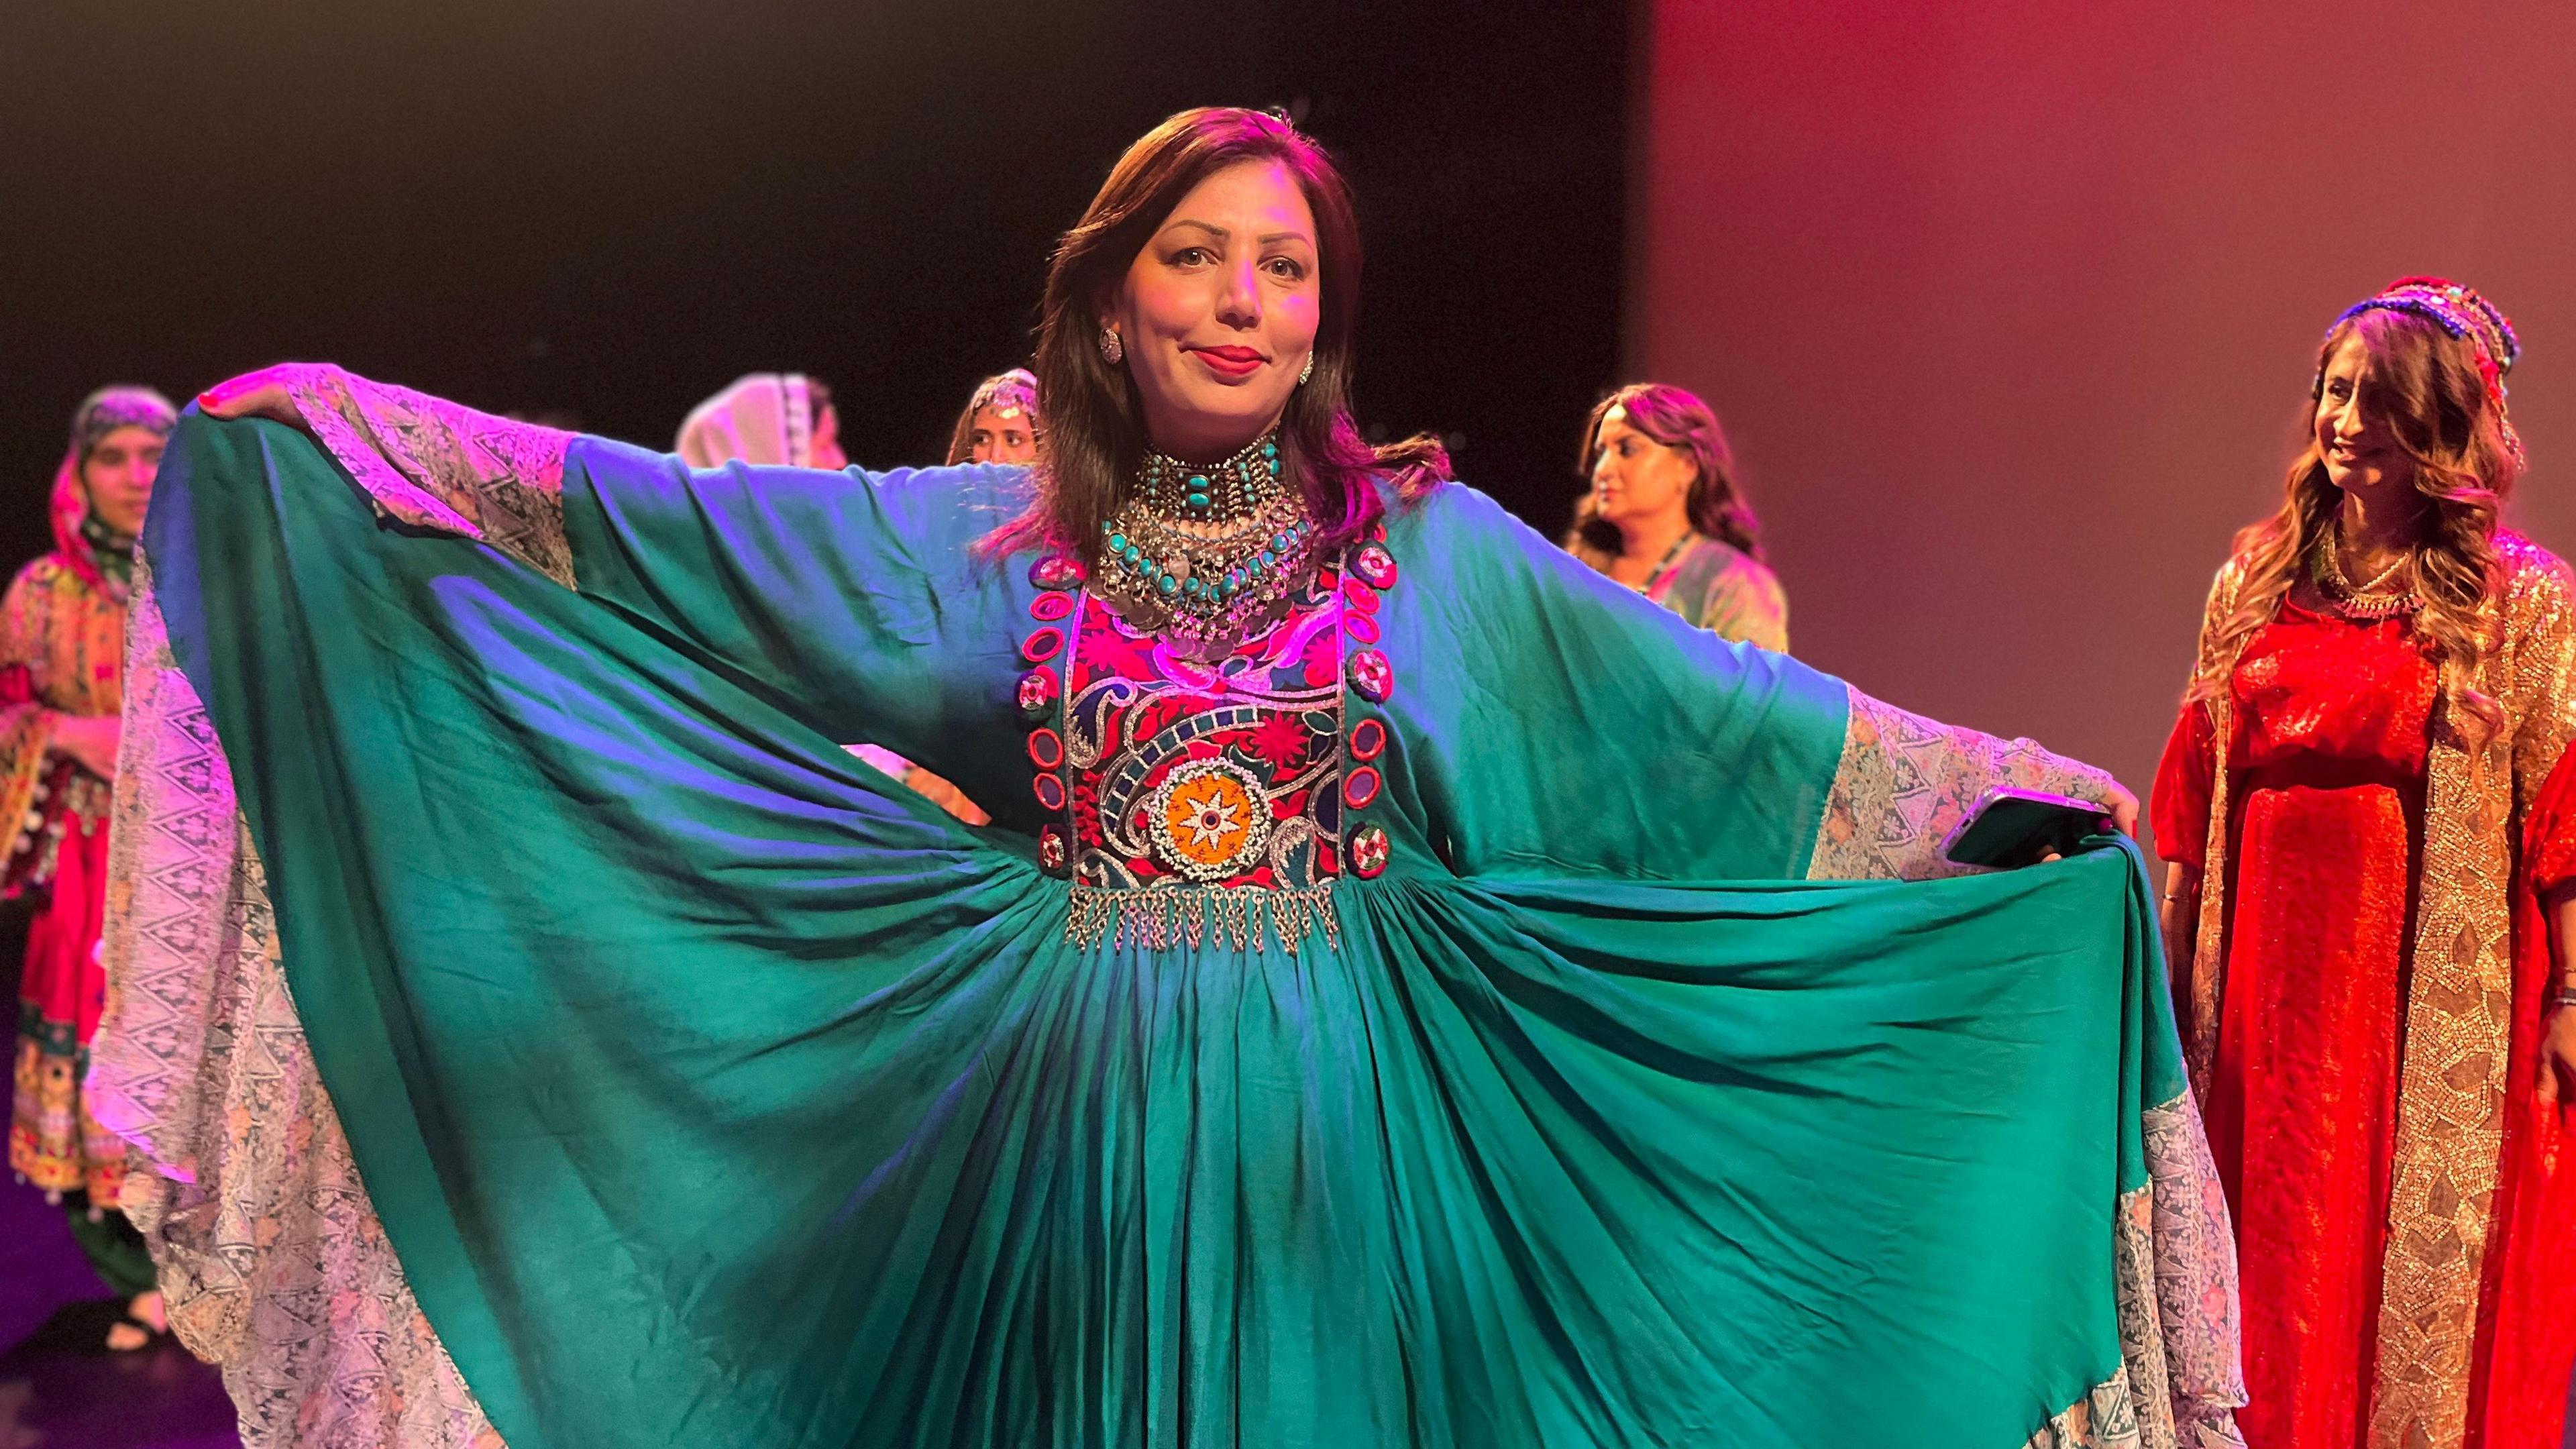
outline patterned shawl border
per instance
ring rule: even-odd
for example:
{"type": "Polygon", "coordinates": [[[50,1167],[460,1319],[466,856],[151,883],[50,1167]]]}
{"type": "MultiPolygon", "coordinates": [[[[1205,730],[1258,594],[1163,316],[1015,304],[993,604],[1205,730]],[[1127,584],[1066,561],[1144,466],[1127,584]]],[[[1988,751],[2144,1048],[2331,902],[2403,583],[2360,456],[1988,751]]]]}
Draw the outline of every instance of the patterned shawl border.
{"type": "Polygon", "coordinates": [[[1975,868],[1955,865],[1938,854],[1943,839],[1989,787],[2008,786],[2095,800],[2108,799],[2112,778],[2105,772],[2047,751],[2029,739],[2010,740],[1940,723],[1875,699],[1847,686],[1849,701],[1845,742],[1810,855],[1809,879],[1930,879],[1967,873],[1975,868]]]}
{"type": "Polygon", "coordinates": [[[405,524],[474,539],[510,555],[568,588],[576,584],[562,501],[562,478],[573,434],[483,413],[408,389],[378,384],[327,364],[290,366],[284,383],[313,436],[358,483],[381,513],[405,524]]]}
{"type": "Polygon", "coordinates": [[[2028,1439],[2023,1449],[2176,1449],[2172,1437],[2157,1439],[2144,1432],[2138,1416],[2129,1369],[2124,1365],[2113,1377],[2093,1387],[2089,1393],[2053,1416],[2028,1439]]]}
{"type": "MultiPolygon", "coordinates": [[[[2114,1266],[2124,1363],[2120,1372],[2056,1415],[2029,1442],[2037,1449],[2243,1449],[2232,1415],[2243,1402],[2234,1242],[2226,1202],[2192,1092],[2144,1112],[2142,1131],[2150,1181],[2119,1199],[2115,1219],[2114,1266]]],[[[1999,784],[2099,800],[2110,777],[2022,740],[2007,741],[1913,715],[1853,690],[1844,753],[1829,791],[1808,875],[1816,879],[1926,879],[1964,872],[1938,856],[1939,843],[1985,790],[1999,784]]]]}
{"type": "Polygon", "coordinates": [[[2232,1233],[2225,1197],[2193,1098],[2189,1092],[2142,1114],[2149,1182],[2121,1196],[2115,1211],[2114,1268],[2123,1364],[2115,1374],[2042,1425],[2024,1449],[2245,1449],[2233,1415],[2246,1401],[2239,1360],[2239,1321],[2232,1233]]]}
{"type": "Polygon", "coordinates": [[[151,1246],[175,1333],[193,1353],[221,1367],[247,1449],[501,1449],[501,1443],[414,1299],[362,1182],[305,1038],[281,968],[264,874],[235,801],[227,763],[201,700],[174,662],[146,568],[139,563],[128,637],[128,695],[115,806],[104,954],[111,988],[89,1079],[100,1117],[132,1145],[123,1206],[151,1246]]]}

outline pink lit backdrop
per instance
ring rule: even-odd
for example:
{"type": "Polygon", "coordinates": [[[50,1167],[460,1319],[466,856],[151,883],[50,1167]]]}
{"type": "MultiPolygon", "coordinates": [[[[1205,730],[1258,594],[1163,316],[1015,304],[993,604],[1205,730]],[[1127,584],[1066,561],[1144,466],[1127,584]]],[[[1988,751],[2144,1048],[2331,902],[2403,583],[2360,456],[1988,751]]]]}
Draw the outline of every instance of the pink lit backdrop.
{"type": "Polygon", "coordinates": [[[1791,603],[1795,652],[1890,701],[1955,722],[2023,734],[2113,768],[2143,796],[2173,715],[2203,594],[2233,529],[2275,506],[2319,333],[2341,307],[2405,272],[2445,272],[2480,286],[2510,313],[2527,342],[2511,403],[2534,460],[2515,520],[2553,550],[2576,546],[2576,213],[2576,7],[2528,0],[2438,6],[2374,0],[2329,4],[1906,4],[1832,0],[1653,0],[1634,135],[1628,341],[1630,372],[1699,389],[1718,407],[1744,460],[1791,603]]]}

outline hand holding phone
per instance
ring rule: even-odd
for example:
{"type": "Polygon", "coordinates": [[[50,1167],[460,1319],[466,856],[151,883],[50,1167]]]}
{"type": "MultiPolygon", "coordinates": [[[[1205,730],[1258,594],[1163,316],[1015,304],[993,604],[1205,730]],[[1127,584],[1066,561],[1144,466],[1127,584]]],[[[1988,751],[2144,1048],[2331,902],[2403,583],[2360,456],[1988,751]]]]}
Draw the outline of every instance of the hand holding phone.
{"type": "Polygon", "coordinates": [[[2084,839],[2113,830],[2112,812],[2102,804],[2044,792],[1998,787],[1989,789],[1944,840],[1941,854],[1955,863],[1996,868],[2019,867],[2073,852],[2084,839]]]}

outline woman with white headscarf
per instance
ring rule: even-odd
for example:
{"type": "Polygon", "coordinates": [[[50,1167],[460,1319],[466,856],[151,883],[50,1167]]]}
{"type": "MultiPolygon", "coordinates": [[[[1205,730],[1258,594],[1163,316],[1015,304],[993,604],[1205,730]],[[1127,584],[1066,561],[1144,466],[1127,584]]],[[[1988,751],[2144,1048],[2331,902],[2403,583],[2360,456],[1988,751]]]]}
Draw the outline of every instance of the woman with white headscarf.
{"type": "Polygon", "coordinates": [[[837,415],[827,386],[800,373],[757,373],[746,375],[693,410],[681,427],[674,450],[694,467],[716,467],[729,462],[837,469],[849,463],[840,446],[837,415]]]}

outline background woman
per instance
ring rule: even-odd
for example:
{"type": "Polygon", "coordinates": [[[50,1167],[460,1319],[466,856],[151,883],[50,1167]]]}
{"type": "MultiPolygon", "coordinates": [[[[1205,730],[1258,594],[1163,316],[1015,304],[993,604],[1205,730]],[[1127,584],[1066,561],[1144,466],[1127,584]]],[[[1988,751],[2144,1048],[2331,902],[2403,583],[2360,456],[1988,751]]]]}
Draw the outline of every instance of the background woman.
{"type": "Polygon", "coordinates": [[[2156,784],[2157,842],[2172,862],[2164,909],[2170,960],[2190,1001],[2195,1074],[2240,1236],[2250,1403],[2242,1419],[2256,1449],[2556,1444],[2576,1336],[2576,1140],[2557,1109],[2576,1098],[2576,997],[2564,942],[2576,915],[2576,775],[2564,758],[2576,720],[2576,599],[2565,564],[2499,524],[2500,509],[2524,465],[2502,390],[2519,345],[2504,317],[2474,291],[2418,277],[2354,306],[2327,333],[2282,510],[2242,533],[2210,596],[2196,670],[2156,784]]]}
{"type": "Polygon", "coordinates": [[[1625,386],[1597,403],[1587,422],[1580,466],[1592,484],[1580,502],[1567,547],[1592,567],[1719,636],[1782,652],[1788,650],[1785,593],[1762,559],[1756,517],[1737,477],[1731,453],[1713,411],[1695,395],[1671,385],[1647,383],[1625,386]]]}
{"type": "Polygon", "coordinates": [[[1042,427],[1036,377],[1025,369],[1014,369],[981,382],[956,421],[946,460],[949,465],[968,463],[1028,464],[1037,461],[1042,427]]]}
{"type": "Polygon", "coordinates": [[[1369,447],[1348,407],[1360,255],[1351,199],[1330,159],[1276,116],[1212,109],[1177,115],[1130,148],[1054,257],[1036,360],[1049,418],[1033,496],[1016,470],[704,471],[612,442],[536,430],[327,368],[275,368],[210,394],[208,410],[275,420],[188,424],[147,543],[155,592],[136,612],[133,792],[119,797],[118,1082],[209,1086],[119,1099],[169,1260],[221,1266],[240,1310],[172,1317],[224,1357],[254,1445],[347,1406],[342,1371],[431,1443],[700,1440],[777,1445],[1570,1446],[1711,1441],[1768,1449],[1894,1436],[1929,1449],[2080,1443],[2101,1423],[2224,1432],[2227,1275],[2132,856],[2125,849],[1907,890],[1832,882],[1943,875],[1937,832],[1985,784],[2011,780],[2135,808],[2098,770],[1892,710],[1781,655],[1724,644],[1602,580],[1445,474],[1436,443],[1369,447]],[[996,812],[970,832],[838,752],[845,725],[937,766],[996,812]],[[278,1077],[236,1087],[229,1002],[262,1021],[278,1077]],[[234,1132],[310,1143],[296,1193],[234,1132]],[[218,1224],[284,1198],[249,1252],[218,1224]],[[337,1225],[348,1251],[317,1284],[305,1246],[337,1225]],[[286,950],[232,949],[267,910],[286,950]],[[220,739],[230,776],[170,768],[220,739]],[[166,889],[184,860],[222,899],[166,889]],[[209,929],[175,944],[165,911],[209,929]]]}
{"type": "Polygon", "coordinates": [[[108,820],[118,752],[124,629],[133,554],[175,411],[156,391],[115,386],[93,394],[80,405],[50,499],[55,548],[18,572],[0,606],[0,819],[16,825],[0,889],[39,900],[31,920],[22,983],[9,1153],[12,1170],[66,1205],[76,1240],[100,1275],[126,1303],[127,1320],[109,1329],[110,1348],[137,1349],[166,1326],[145,1244],[117,1207],[124,1174],[124,1144],[95,1123],[83,1085],[107,987],[98,955],[107,882],[108,820]]]}
{"type": "Polygon", "coordinates": [[[818,380],[796,373],[757,373],[744,376],[691,411],[679,431],[674,451],[694,467],[715,467],[730,462],[828,469],[846,468],[848,460],[840,445],[837,413],[829,389],[818,380]]]}

